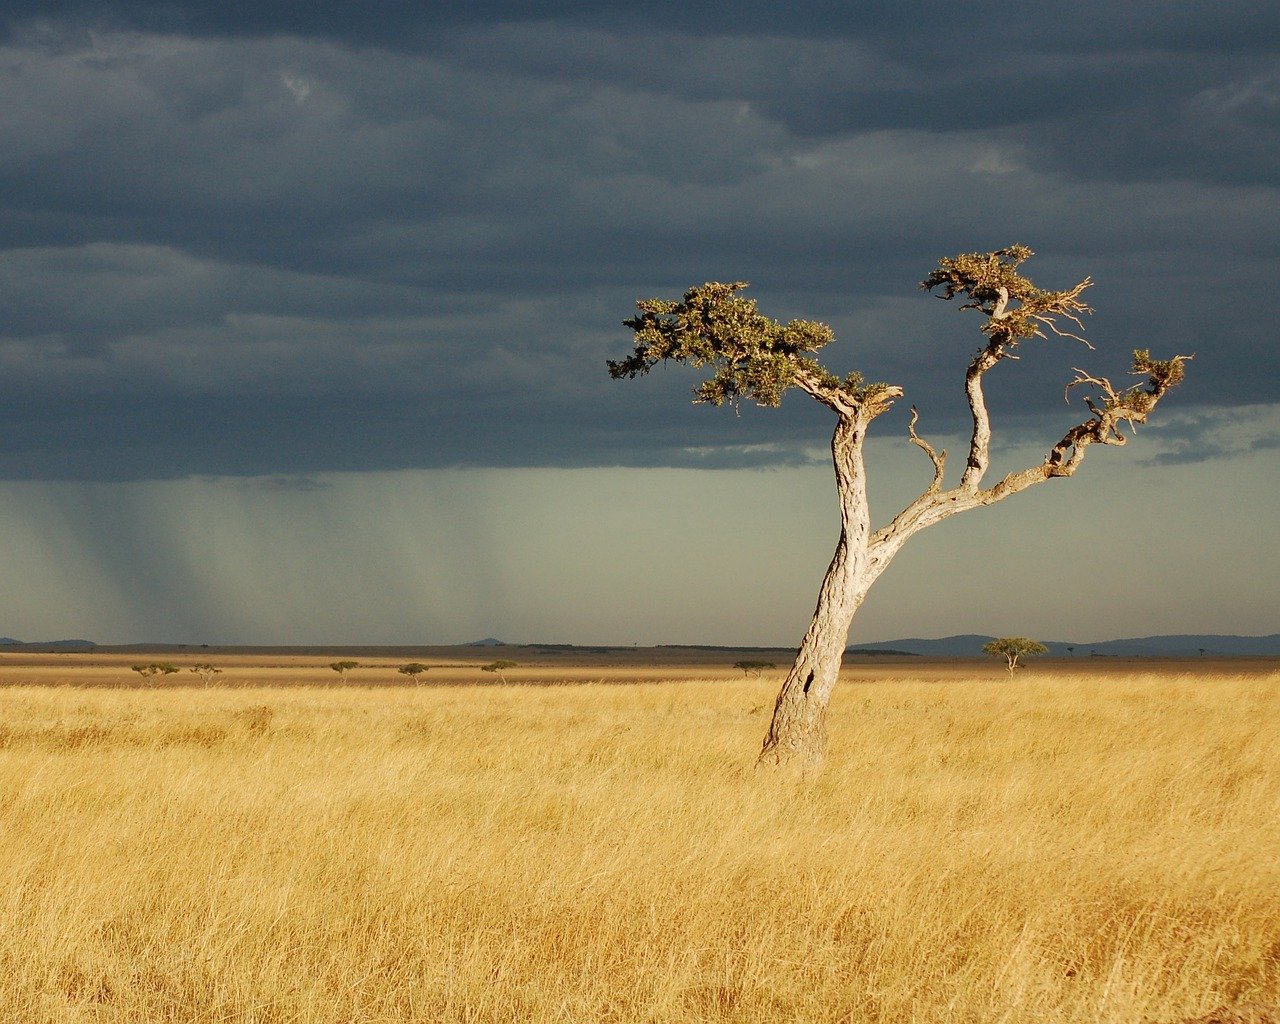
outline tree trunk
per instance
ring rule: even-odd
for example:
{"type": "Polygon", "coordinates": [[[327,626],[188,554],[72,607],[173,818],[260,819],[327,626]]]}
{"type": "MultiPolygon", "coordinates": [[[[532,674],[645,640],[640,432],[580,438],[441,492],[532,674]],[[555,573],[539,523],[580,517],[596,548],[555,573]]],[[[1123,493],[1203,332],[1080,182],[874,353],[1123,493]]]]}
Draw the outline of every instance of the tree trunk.
{"type": "Polygon", "coordinates": [[[758,766],[794,766],[809,774],[821,766],[827,742],[826,718],[828,705],[838,677],[853,616],[882,567],[868,562],[869,516],[862,453],[867,420],[860,414],[842,415],[831,441],[842,517],[840,540],[822,583],[815,612],[792,667],[778,695],[772,719],[758,762],[758,766]]]}

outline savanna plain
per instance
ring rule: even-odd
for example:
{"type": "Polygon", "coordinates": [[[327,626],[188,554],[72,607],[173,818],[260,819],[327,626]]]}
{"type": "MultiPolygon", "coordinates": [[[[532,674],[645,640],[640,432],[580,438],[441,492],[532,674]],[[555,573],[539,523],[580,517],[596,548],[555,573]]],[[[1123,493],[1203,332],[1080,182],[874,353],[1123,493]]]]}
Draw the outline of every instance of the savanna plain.
{"type": "MultiPolygon", "coordinates": [[[[1280,672],[1276,663],[1041,661],[1011,680],[996,663],[895,661],[850,666],[833,704],[826,770],[810,782],[752,770],[780,674],[746,675],[713,658],[593,665],[588,658],[508,670],[504,685],[455,652],[412,684],[394,670],[406,657],[366,658],[340,681],[321,655],[237,653],[210,687],[183,670],[152,686],[129,684],[132,655],[0,655],[0,1020],[33,1024],[75,1022],[852,1022],[1175,1022],[1224,1005],[1280,1004],[1280,672]]],[[[212,655],[163,655],[183,669],[212,655]]]]}

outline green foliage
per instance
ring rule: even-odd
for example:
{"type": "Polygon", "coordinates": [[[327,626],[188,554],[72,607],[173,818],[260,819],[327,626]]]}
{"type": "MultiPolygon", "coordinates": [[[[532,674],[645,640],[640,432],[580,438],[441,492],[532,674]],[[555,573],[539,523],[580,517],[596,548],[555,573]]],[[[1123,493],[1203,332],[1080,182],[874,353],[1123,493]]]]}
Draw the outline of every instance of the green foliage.
{"type": "Polygon", "coordinates": [[[1135,376],[1145,376],[1147,380],[1126,390],[1107,403],[1109,407],[1118,408],[1138,414],[1142,417],[1153,407],[1156,401],[1165,391],[1182,383],[1185,378],[1185,362],[1190,356],[1176,356],[1168,360],[1156,360],[1151,357],[1148,349],[1134,350],[1132,367],[1130,373],[1135,376]]]}
{"type": "MultiPolygon", "coordinates": [[[[712,375],[694,389],[695,402],[719,405],[749,399],[764,407],[778,407],[787,388],[797,385],[835,409],[847,404],[876,406],[892,389],[885,383],[868,383],[858,371],[842,379],[831,373],[810,355],[835,339],[830,326],[814,321],[794,320],[784,324],[760,314],[756,302],[741,295],[747,282],[711,282],[688,290],[680,301],[653,299],[637,302],[638,315],[624,322],[634,333],[634,350],[625,360],[607,362],[614,379],[644,375],[665,359],[688,364],[698,369],[709,368],[712,375]]],[[[962,308],[979,310],[988,317],[981,328],[989,337],[993,359],[1006,358],[1022,339],[1046,336],[1045,331],[1069,337],[1080,337],[1059,328],[1062,319],[1082,330],[1080,316],[1091,311],[1078,297],[1090,284],[1088,278],[1068,291],[1043,291],[1017,270],[1033,253],[1027,246],[1015,245],[988,253],[972,253],[943,258],[920,286],[946,299],[967,298],[962,308]]]]}
{"type": "Polygon", "coordinates": [[[991,656],[1004,657],[1012,654],[1024,656],[1029,655],[1042,655],[1048,653],[1048,649],[1044,644],[1026,637],[1009,637],[992,640],[983,645],[982,650],[991,656]]]}
{"type": "Polygon", "coordinates": [[[762,661],[753,661],[747,660],[735,662],[733,667],[742,670],[745,676],[749,673],[759,676],[763,670],[776,668],[774,663],[762,661]]]}
{"type": "Polygon", "coordinates": [[[133,671],[143,676],[153,676],[159,674],[172,674],[177,672],[178,668],[174,665],[170,663],[145,663],[132,666],[133,671]]]}
{"type": "Polygon", "coordinates": [[[1180,356],[1167,360],[1156,360],[1151,357],[1149,350],[1134,350],[1131,373],[1138,376],[1147,375],[1151,386],[1165,388],[1173,387],[1181,383],[1185,377],[1184,361],[1189,357],[1180,356]]]}
{"type": "Polygon", "coordinates": [[[397,673],[411,677],[416,684],[418,681],[418,676],[428,671],[430,666],[420,663],[407,663],[398,668],[397,673]]]}
{"type": "Polygon", "coordinates": [[[982,646],[983,652],[991,656],[1005,658],[1011,676],[1018,667],[1020,659],[1031,656],[1047,654],[1049,649],[1044,644],[1026,637],[1007,637],[992,640],[982,646]]]}
{"type": "Polygon", "coordinates": [[[1132,424],[1145,422],[1148,415],[1162,396],[1170,389],[1182,383],[1185,378],[1185,363],[1191,356],[1178,355],[1168,360],[1158,360],[1151,357],[1148,349],[1134,350],[1131,375],[1145,377],[1145,381],[1124,389],[1116,390],[1109,380],[1082,375],[1068,387],[1089,384],[1099,387],[1104,395],[1101,408],[1090,399],[1086,399],[1086,404],[1100,419],[1105,415],[1114,421],[1125,420],[1132,424]]]}
{"type": "Polygon", "coordinates": [[[972,253],[940,259],[938,266],[919,286],[926,291],[939,290],[939,297],[948,300],[963,296],[969,299],[960,308],[979,310],[989,317],[980,329],[997,344],[1014,347],[1024,338],[1045,337],[1044,328],[1063,335],[1056,325],[1056,317],[1064,317],[1080,327],[1079,315],[1093,311],[1077,298],[1091,283],[1088,278],[1069,291],[1043,291],[1017,272],[1018,266],[1035,254],[1025,246],[1015,245],[988,253],[972,253]]]}
{"type": "Polygon", "coordinates": [[[358,662],[354,661],[345,660],[332,663],[328,666],[342,677],[345,677],[345,673],[349,670],[359,667],[358,662]]]}
{"type": "Polygon", "coordinates": [[[131,666],[132,671],[138,674],[144,679],[150,681],[157,675],[170,675],[178,672],[179,668],[171,663],[144,663],[131,666]]]}
{"type": "Polygon", "coordinates": [[[1017,273],[1017,268],[1034,254],[1027,246],[1014,245],[988,253],[970,253],[940,259],[938,266],[919,286],[926,291],[941,289],[940,297],[949,301],[959,295],[968,296],[972,302],[961,308],[980,308],[983,303],[996,303],[1003,288],[1010,298],[1023,302],[1037,291],[1031,283],[1017,273]]]}
{"type": "Polygon", "coordinates": [[[859,401],[884,389],[885,385],[867,385],[862,376],[856,372],[841,380],[806,355],[830,343],[835,335],[827,324],[799,319],[783,324],[759,313],[755,301],[738,294],[749,285],[745,282],[722,283],[710,282],[687,291],[680,301],[653,299],[637,302],[638,315],[624,322],[634,333],[634,350],[625,360],[608,362],[610,375],[615,379],[641,376],[666,359],[700,368],[710,367],[713,375],[695,388],[695,402],[719,406],[746,398],[766,407],[778,407],[786,389],[794,385],[799,371],[820,380],[824,387],[841,391],[859,401]]]}
{"type": "MultiPolygon", "coordinates": [[[[778,407],[787,388],[798,386],[823,403],[842,412],[851,404],[879,413],[902,391],[883,383],[870,383],[856,370],[843,379],[831,373],[811,355],[835,339],[831,327],[816,321],[794,320],[784,324],[761,314],[755,301],[742,296],[747,282],[710,282],[686,291],[681,300],[648,299],[637,302],[638,314],[623,323],[633,331],[633,350],[624,360],[608,360],[609,374],[616,379],[642,376],[667,359],[712,372],[694,390],[694,401],[719,406],[747,399],[766,407],[778,407]]],[[[975,309],[986,315],[981,329],[990,339],[974,366],[979,373],[1013,354],[1020,341],[1050,333],[1083,341],[1081,316],[1093,312],[1079,297],[1092,284],[1088,277],[1067,291],[1042,290],[1018,270],[1034,254],[1027,246],[1015,245],[987,253],[968,253],[942,258],[920,286],[944,299],[965,298],[962,309],[975,309]]],[[[1145,349],[1134,352],[1133,373],[1148,377],[1147,383],[1116,393],[1102,378],[1077,381],[1107,385],[1106,409],[1131,422],[1141,422],[1161,395],[1183,380],[1185,356],[1155,361],[1145,349]]]]}

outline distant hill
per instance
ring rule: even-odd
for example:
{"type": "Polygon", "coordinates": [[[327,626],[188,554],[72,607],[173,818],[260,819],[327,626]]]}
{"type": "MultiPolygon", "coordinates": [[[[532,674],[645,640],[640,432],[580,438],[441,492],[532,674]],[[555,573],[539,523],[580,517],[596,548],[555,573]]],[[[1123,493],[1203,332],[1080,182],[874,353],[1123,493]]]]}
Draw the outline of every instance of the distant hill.
{"type": "Polygon", "coordinates": [[[754,653],[767,653],[779,651],[795,651],[790,647],[735,646],[696,644],[657,644],[655,648],[667,650],[723,651],[754,653]]]}
{"type": "MultiPolygon", "coordinates": [[[[1049,649],[1050,655],[1060,657],[1118,656],[1129,657],[1195,657],[1203,654],[1207,656],[1280,656],[1280,634],[1261,636],[1214,635],[1189,635],[1185,634],[1089,642],[1061,641],[1043,641],[1049,649]]],[[[982,646],[995,637],[983,635],[966,634],[934,639],[918,638],[897,639],[875,644],[850,646],[847,652],[855,654],[887,653],[893,651],[933,657],[977,657],[982,655],[982,646]]]]}
{"type": "MultiPolygon", "coordinates": [[[[1192,657],[1280,657],[1280,637],[1280,633],[1261,636],[1206,634],[1179,634],[1089,642],[1077,641],[1043,640],[1053,657],[1192,657]]],[[[909,638],[889,640],[880,643],[850,645],[846,650],[849,655],[871,656],[982,657],[982,646],[995,637],[987,635],[964,634],[938,638],[909,638]]],[[[91,651],[100,647],[94,641],[82,639],[63,639],[33,642],[0,636],[0,648],[38,652],[91,651]]],[[[789,653],[793,648],[678,644],[657,646],[656,650],[683,650],[704,652],[789,653]]],[[[536,644],[531,646],[540,650],[603,654],[631,649],[610,647],[582,647],[570,644],[536,644]]],[[[511,647],[508,643],[492,636],[459,646],[471,648],[511,647]]],[[[186,649],[188,645],[115,645],[108,649],[186,649]]],[[[252,644],[246,650],[257,650],[252,644]]]]}
{"type": "Polygon", "coordinates": [[[70,650],[88,650],[96,647],[95,642],[81,639],[65,639],[49,641],[29,642],[3,636],[0,640],[0,647],[14,647],[22,649],[39,650],[63,649],[70,650]]]}

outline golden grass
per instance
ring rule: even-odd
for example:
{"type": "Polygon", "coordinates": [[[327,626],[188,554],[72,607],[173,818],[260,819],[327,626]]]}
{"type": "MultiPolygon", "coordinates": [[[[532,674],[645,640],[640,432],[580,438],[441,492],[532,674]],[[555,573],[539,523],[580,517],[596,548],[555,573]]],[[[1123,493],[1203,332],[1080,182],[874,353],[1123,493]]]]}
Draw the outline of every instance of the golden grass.
{"type": "Polygon", "coordinates": [[[0,690],[0,1020],[19,1022],[694,1022],[1165,1022],[1245,999],[1280,1002],[1280,674],[1244,679],[1043,677],[850,685],[837,694],[828,769],[811,787],[750,771],[776,680],[562,687],[102,690],[22,687],[0,690]]]}

